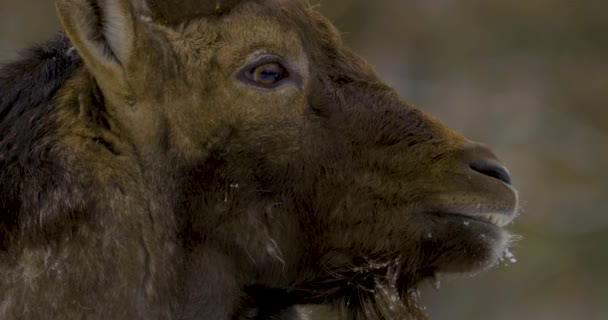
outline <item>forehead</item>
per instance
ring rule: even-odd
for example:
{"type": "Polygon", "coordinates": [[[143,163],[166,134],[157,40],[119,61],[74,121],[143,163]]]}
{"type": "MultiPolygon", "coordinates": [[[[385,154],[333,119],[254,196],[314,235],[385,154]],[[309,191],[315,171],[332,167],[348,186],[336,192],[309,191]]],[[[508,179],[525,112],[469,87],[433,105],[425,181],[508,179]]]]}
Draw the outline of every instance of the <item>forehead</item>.
{"type": "Polygon", "coordinates": [[[217,21],[216,27],[220,33],[218,39],[221,48],[232,51],[236,54],[244,55],[257,50],[275,54],[295,57],[302,54],[304,47],[302,31],[295,22],[290,20],[287,14],[294,9],[291,1],[245,1],[223,18],[217,21]],[[283,5],[271,6],[272,3],[283,3],[283,5]]]}
{"type": "Polygon", "coordinates": [[[179,55],[184,59],[186,64],[207,65],[215,64],[221,67],[236,69],[256,54],[272,54],[280,56],[293,63],[295,67],[303,71],[307,69],[312,44],[310,40],[312,31],[307,29],[306,25],[310,24],[313,17],[311,9],[306,3],[296,0],[266,0],[260,1],[250,0],[242,1],[227,14],[220,16],[209,16],[193,20],[179,28],[171,38],[179,55]]]}

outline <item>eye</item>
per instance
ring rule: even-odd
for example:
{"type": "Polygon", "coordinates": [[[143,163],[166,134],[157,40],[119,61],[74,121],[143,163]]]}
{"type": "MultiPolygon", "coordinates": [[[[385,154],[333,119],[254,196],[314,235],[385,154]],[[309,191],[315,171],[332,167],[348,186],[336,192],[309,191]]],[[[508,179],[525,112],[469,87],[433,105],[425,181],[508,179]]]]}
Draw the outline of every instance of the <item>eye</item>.
{"type": "Polygon", "coordinates": [[[253,83],[260,86],[267,87],[272,87],[276,85],[284,79],[289,78],[289,73],[284,66],[277,62],[270,62],[268,63],[264,63],[254,67],[246,73],[246,78],[253,83]]]}

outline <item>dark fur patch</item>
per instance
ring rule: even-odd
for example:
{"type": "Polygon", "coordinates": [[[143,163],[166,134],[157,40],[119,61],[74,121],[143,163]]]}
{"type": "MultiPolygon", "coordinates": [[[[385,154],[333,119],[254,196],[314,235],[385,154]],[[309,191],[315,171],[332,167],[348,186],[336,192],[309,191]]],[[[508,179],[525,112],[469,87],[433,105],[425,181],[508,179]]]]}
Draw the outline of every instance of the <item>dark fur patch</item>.
{"type": "Polygon", "coordinates": [[[226,14],[242,0],[228,0],[206,1],[190,0],[175,2],[163,0],[146,0],[153,14],[153,18],[159,23],[171,25],[182,23],[185,21],[207,16],[220,16],[226,14]]]}
{"type": "Polygon", "coordinates": [[[82,64],[78,56],[63,33],[54,40],[25,52],[19,61],[3,66],[0,70],[0,182],[0,228],[4,229],[0,243],[5,249],[16,228],[25,224],[33,224],[34,217],[25,218],[26,207],[35,211],[40,209],[32,204],[36,198],[44,198],[45,187],[51,189],[57,183],[55,174],[61,174],[61,169],[50,154],[54,143],[48,134],[55,130],[55,123],[49,118],[53,108],[53,98],[64,83],[82,64]]]}

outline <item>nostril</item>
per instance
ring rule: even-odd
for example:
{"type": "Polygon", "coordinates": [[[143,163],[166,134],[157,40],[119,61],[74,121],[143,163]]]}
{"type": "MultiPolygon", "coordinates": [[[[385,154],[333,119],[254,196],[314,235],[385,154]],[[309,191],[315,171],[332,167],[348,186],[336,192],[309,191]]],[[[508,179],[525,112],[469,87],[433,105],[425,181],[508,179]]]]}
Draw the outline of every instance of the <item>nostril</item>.
{"type": "Polygon", "coordinates": [[[502,165],[493,161],[489,160],[478,160],[474,161],[470,164],[470,168],[473,170],[483,174],[500,180],[508,184],[511,184],[511,178],[510,174],[506,168],[502,165]]]}

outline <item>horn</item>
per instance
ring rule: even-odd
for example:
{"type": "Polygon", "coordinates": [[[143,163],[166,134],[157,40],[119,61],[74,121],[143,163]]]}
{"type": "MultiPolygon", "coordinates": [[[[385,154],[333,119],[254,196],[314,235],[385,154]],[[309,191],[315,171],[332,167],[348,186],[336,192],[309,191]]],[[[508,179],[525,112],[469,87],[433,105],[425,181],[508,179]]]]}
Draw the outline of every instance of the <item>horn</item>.
{"type": "Polygon", "coordinates": [[[206,16],[220,16],[226,13],[240,2],[242,0],[146,0],[148,7],[151,11],[152,17],[157,23],[168,25],[173,25],[196,18],[206,16]]]}

